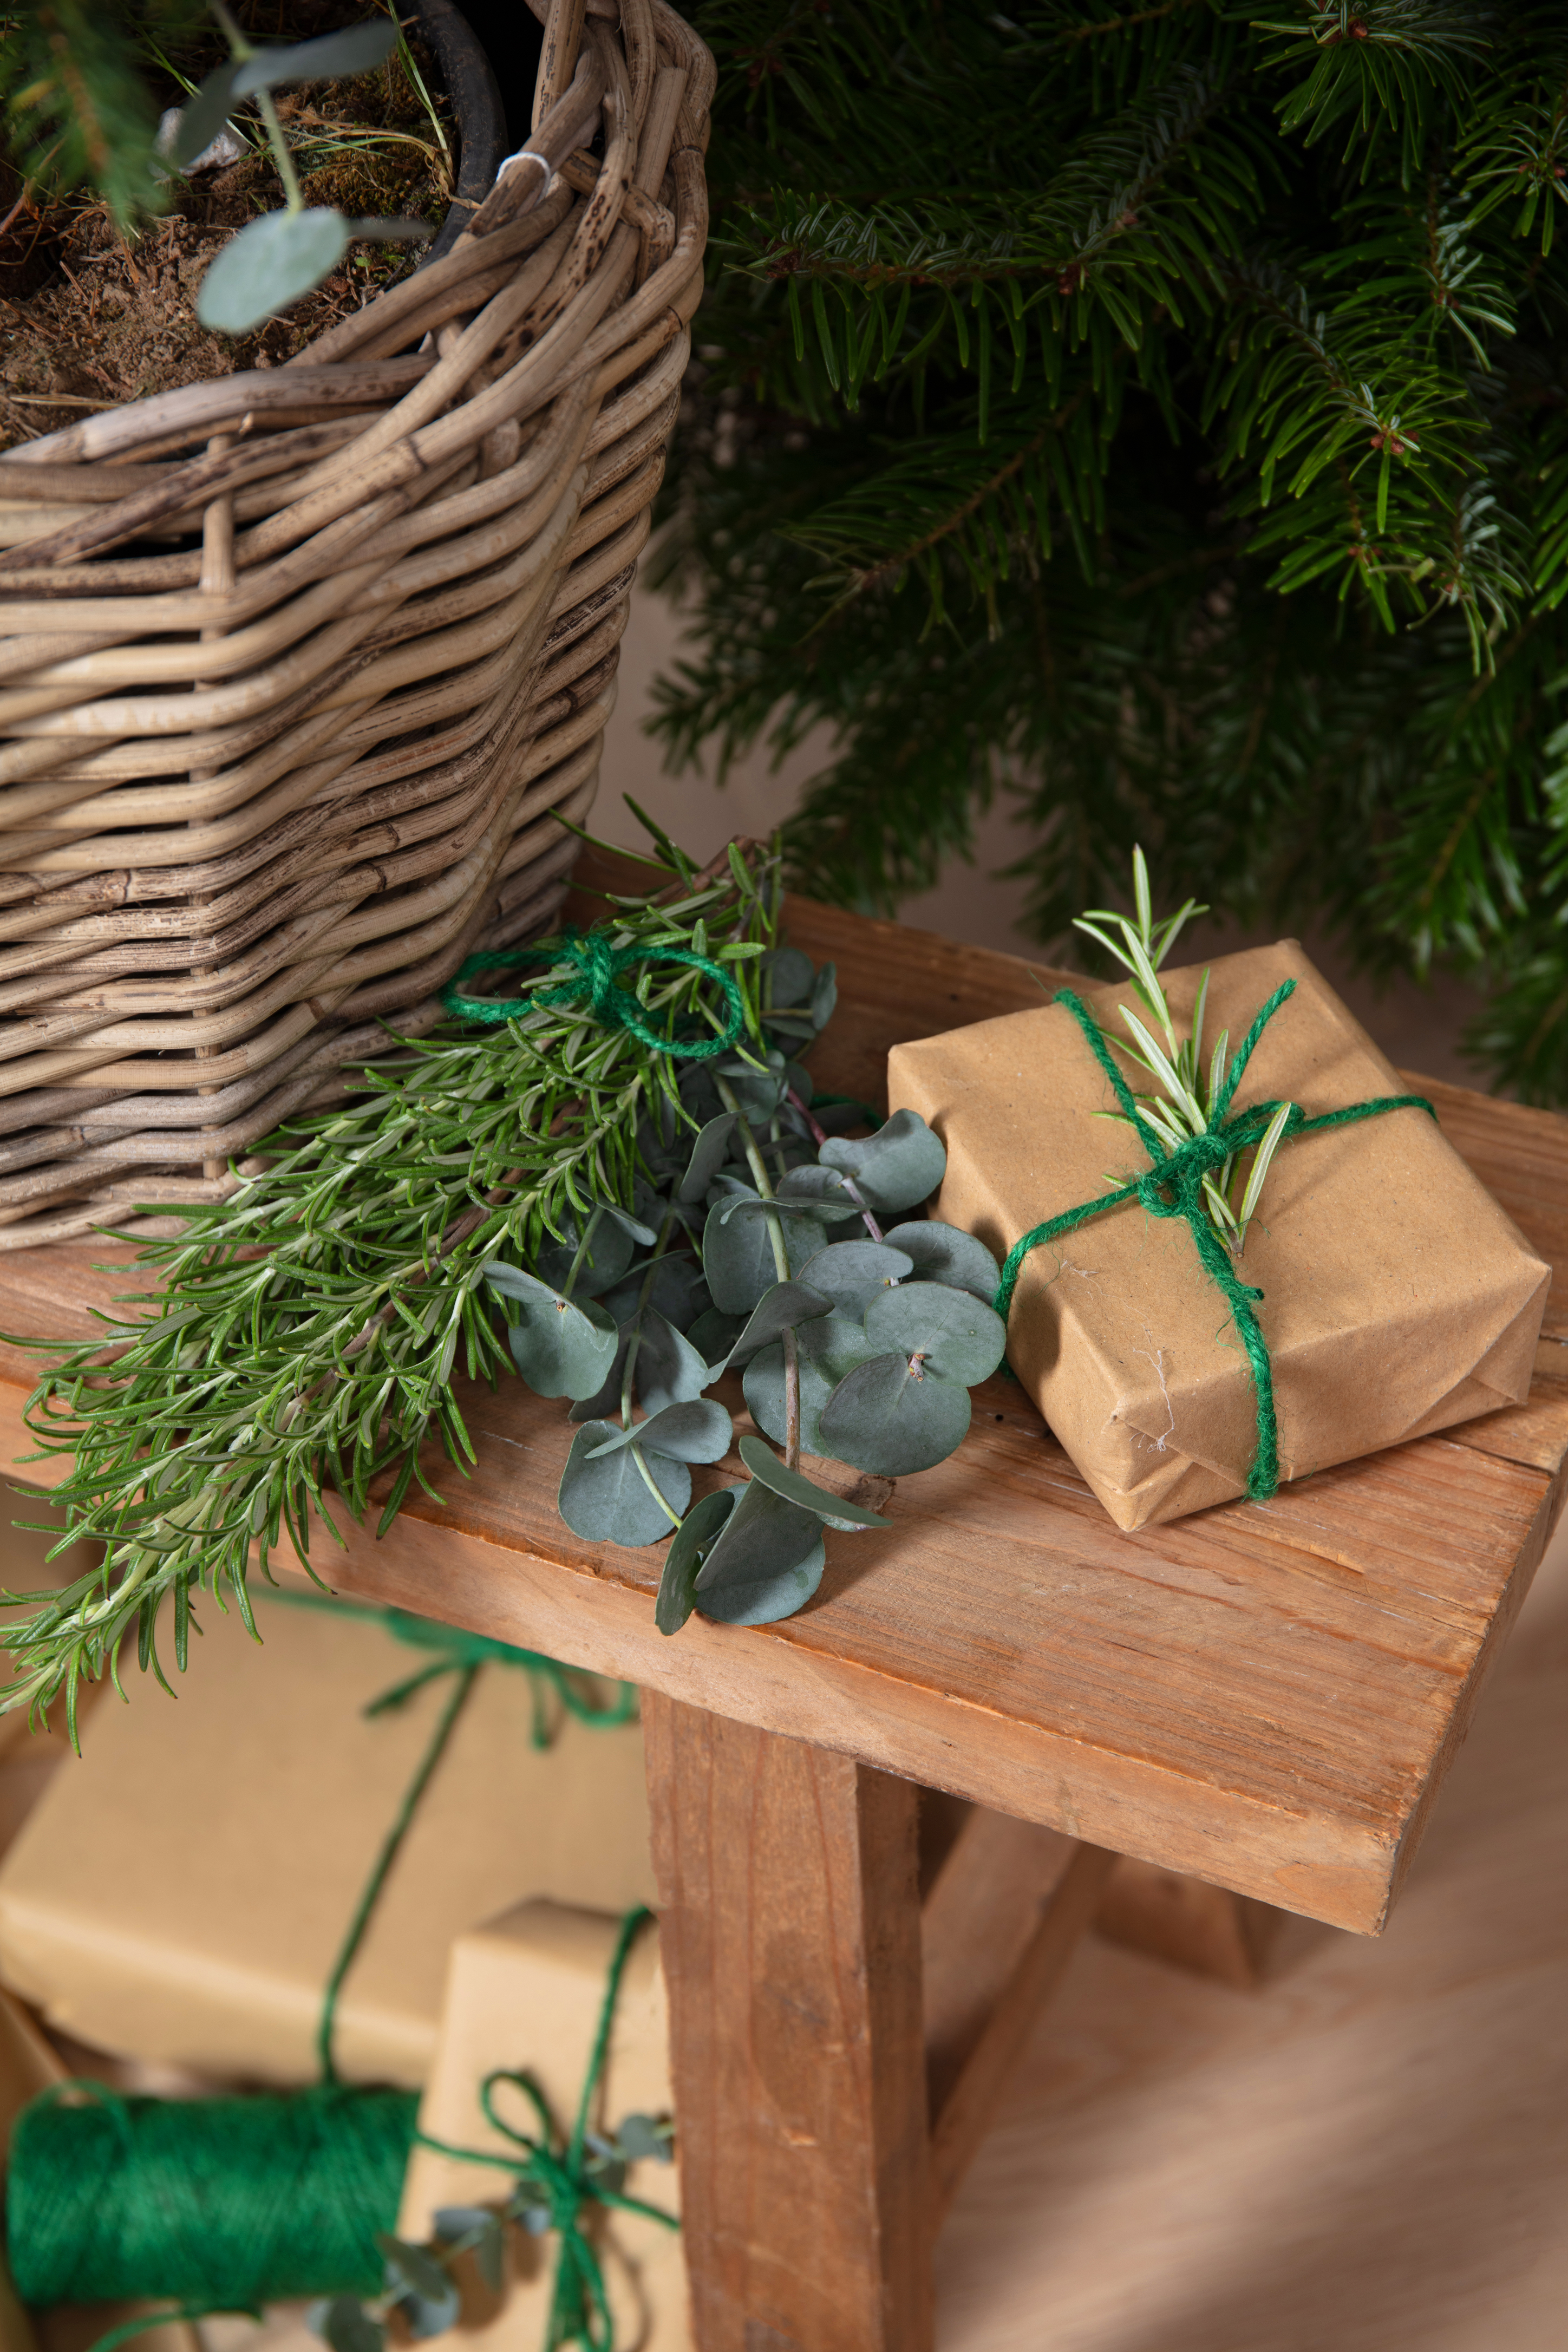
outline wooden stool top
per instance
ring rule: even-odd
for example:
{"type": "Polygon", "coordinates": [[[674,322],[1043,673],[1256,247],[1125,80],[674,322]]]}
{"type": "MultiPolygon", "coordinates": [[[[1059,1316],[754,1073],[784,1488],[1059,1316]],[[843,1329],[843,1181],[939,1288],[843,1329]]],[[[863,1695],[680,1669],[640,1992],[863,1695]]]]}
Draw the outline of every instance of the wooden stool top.
{"type": "MultiPolygon", "coordinates": [[[[889,1531],[832,1537],[821,1595],[802,1615],[776,1626],[735,1629],[695,1618],[671,1640],[655,1631],[651,1608],[662,1554],[581,1540],[557,1517],[553,1496],[572,1433],[563,1404],[537,1400],[518,1382],[461,1399],[479,1460],[468,1479],[432,1446],[426,1465],[446,1507],[414,1492],[384,1542],[345,1524],[346,1554],[322,1537],[313,1560],[338,1589],[460,1623],[1034,1821],[1352,1930],[1380,1929],[1489,1664],[1526,1591],[1560,1509],[1568,1447],[1568,1120],[1423,1079],[1450,1139],[1556,1270],[1530,1403],[1285,1486],[1268,1506],[1233,1505],[1131,1535],[1117,1531],[1016,1384],[999,1378],[975,1391],[973,1431],[954,1457],[898,1486],[889,1531]]],[[[839,968],[841,1008],[811,1058],[819,1088],[880,1101],[889,1045],[1042,1002],[1033,966],[904,928],[792,901],[790,940],[839,968]]],[[[0,1329],[75,1337],[125,1281],[92,1244],[0,1255],[0,1329]]],[[[29,1449],[19,1417],[31,1367],[11,1350],[0,1355],[0,1442],[8,1459],[29,1449]]]]}

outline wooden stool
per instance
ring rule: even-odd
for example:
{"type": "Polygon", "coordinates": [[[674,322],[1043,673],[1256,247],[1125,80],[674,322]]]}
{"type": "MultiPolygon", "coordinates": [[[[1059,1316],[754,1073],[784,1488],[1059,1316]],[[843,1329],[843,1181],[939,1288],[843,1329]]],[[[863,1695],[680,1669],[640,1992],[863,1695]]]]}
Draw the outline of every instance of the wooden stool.
{"type": "MultiPolygon", "coordinates": [[[[442,1618],[642,1685],[675,2069],[686,2238],[699,2352],[931,2352],[932,2237],[1040,2004],[1099,1904],[1113,1927],[1142,1905],[1212,1953],[1225,1920],[1235,1960],[1271,1906],[1370,1934],[1384,1922],[1487,1671],[1523,1597],[1561,1507],[1568,1442],[1568,1123],[1423,1079],[1451,1139],[1557,1270],[1530,1403],[1286,1486],[1266,1511],[1237,1504],[1128,1536],[1117,1531],[1013,1382],[978,1390],[972,1432],[952,1460],[899,1486],[889,1530],[834,1538],[819,1600],[784,1625],[743,1630],[695,1620],[673,1641],[653,1628],[658,1556],[574,1538],[552,1505],[571,1432],[563,1412],[521,1387],[461,1396],[479,1460],[466,1481],[431,1454],[447,1507],[415,1491],[383,1542],[353,1527],[330,1570],[344,1591],[442,1618]],[[928,1800],[921,1907],[922,1788],[970,1801],[972,1811],[928,1800]],[[1115,1855],[1139,1867],[1107,1885],[1115,1855]]],[[[841,1011],[813,1058],[823,1088],[878,1100],[889,1044],[1039,1003],[1028,965],[890,926],[792,901],[791,940],[840,968],[841,1011]]],[[[0,1257],[0,1328],[79,1335],[121,1284],[97,1244],[0,1257]]],[[[0,1438],[19,1455],[28,1359],[0,1360],[0,1438]]]]}

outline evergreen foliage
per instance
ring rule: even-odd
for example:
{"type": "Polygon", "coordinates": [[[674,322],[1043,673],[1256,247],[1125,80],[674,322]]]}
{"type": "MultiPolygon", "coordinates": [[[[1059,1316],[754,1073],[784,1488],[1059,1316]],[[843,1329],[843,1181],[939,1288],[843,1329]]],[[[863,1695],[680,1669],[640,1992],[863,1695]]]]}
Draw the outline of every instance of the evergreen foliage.
{"type": "Polygon", "coordinates": [[[122,231],[163,205],[157,152],[158,110],[146,79],[147,67],[161,55],[161,44],[186,41],[206,15],[201,0],[24,0],[19,7],[0,9],[0,118],[6,150],[26,186],[58,195],[89,184],[104,201],[122,231]]]}
{"type": "Polygon", "coordinates": [[[816,893],[879,909],[928,885],[999,791],[1021,791],[1034,924],[1047,940],[1115,888],[1141,839],[1168,881],[1245,919],[1324,918],[1373,966],[1457,961],[1494,989],[1476,1041],[1496,1075],[1536,1100],[1568,1098],[1568,423],[1563,398],[1568,22],[1556,6],[1410,0],[1183,1],[1020,0],[1009,16],[973,0],[703,1],[691,11],[721,68],[710,171],[716,206],[713,280],[696,330],[702,368],[675,467],[663,573],[695,599],[692,652],[662,684],[656,729],[678,766],[712,744],[722,765],[761,740],[781,754],[826,720],[837,741],[788,835],[795,874],[816,893]]]}

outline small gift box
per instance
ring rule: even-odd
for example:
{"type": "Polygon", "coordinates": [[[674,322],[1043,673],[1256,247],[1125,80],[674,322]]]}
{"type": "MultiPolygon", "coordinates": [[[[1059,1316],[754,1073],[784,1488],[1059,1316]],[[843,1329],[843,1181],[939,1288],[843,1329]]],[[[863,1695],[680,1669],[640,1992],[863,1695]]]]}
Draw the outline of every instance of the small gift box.
{"type": "MultiPolygon", "coordinates": [[[[205,1606],[199,1663],[171,1702],[151,1689],[130,1706],[96,1706],[83,1730],[83,1757],[62,1764],[0,1867],[0,1976],[64,2032],[109,2053],[259,2084],[289,2085],[312,2081],[324,1989],[361,1895],[454,1683],[438,1653],[394,1639],[380,1617],[295,1604],[257,1589],[258,1645],[235,1616],[205,1606]],[[366,1718],[365,1706],[428,1668],[435,1677],[401,1706],[366,1718]]],[[[496,1662],[481,1666],[396,1858],[341,1993],[335,2046],[344,2079],[420,2085],[435,2051],[451,1939],[509,1903],[538,1894],[613,1913],[652,1895],[640,1731],[634,1721],[608,1728],[567,1717],[546,1687],[552,1744],[533,1744],[539,1690],[528,1672],[496,1662]]]]}
{"type": "MultiPolygon", "coordinates": [[[[1167,1520],[1464,1421],[1526,1398],[1550,1274],[1294,941],[1218,959],[1210,968],[1203,1035],[1228,1033],[1232,1057],[1271,998],[1292,982],[1258,1036],[1227,1112],[1276,1103],[1299,1107],[1278,1144],[1241,1255],[1195,1234],[1205,1146],[1177,1166],[1157,1129],[1110,1123],[1150,1081],[1121,1046],[1134,1041],[1120,1008],[1152,1024],[1131,984],[1079,987],[1083,1020],[1065,1000],[892,1049],[889,1104],[922,1114],[947,1146],[947,1171],[932,1213],[975,1234],[1002,1262],[1042,1224],[1068,1224],[1020,1255],[1008,1308],[1008,1360],[1096,1495],[1124,1529],[1167,1520]],[[1309,1124],[1391,1097],[1404,1101],[1347,1124],[1309,1124]],[[1109,1061],[1091,1040],[1098,1021],[1109,1061]]],[[[1178,1035],[1189,1034],[1204,973],[1192,967],[1161,974],[1178,1035]]],[[[1268,1128],[1262,1112],[1240,1127],[1239,1166],[1268,1128]]]]}
{"type": "MultiPolygon", "coordinates": [[[[632,1944],[611,2005],[608,2042],[596,2081],[588,2080],[622,1923],[579,1908],[536,1900],[458,1938],[452,1949],[440,2038],[419,2114],[421,2134],[447,2147],[518,2159],[519,2141],[485,2114],[484,2086],[499,2074],[528,2077],[552,2119],[555,2158],[565,2157],[586,2084],[589,2095],[586,2178],[675,2219],[679,2211],[678,2168],[654,2153],[669,2146],[668,2021],[656,1925],[647,1920],[632,1944]]],[[[474,2210],[522,2205],[540,2228],[508,2221],[500,2286],[466,2277],[462,2339],[481,2352],[532,2352],[555,2337],[547,2326],[560,2263],[574,2259],[548,2228],[543,2183],[416,2143],[405,2179],[398,2234],[418,2244],[456,2231],[474,2210]]],[[[679,2231],[624,2205],[595,2203],[591,2192],[578,2210],[613,2324],[613,2342],[643,2352],[690,2352],[686,2281],[679,2231]]],[[[537,2111],[515,2081],[494,2084],[489,2103],[501,2123],[537,2139],[543,2129],[537,2111]]]]}

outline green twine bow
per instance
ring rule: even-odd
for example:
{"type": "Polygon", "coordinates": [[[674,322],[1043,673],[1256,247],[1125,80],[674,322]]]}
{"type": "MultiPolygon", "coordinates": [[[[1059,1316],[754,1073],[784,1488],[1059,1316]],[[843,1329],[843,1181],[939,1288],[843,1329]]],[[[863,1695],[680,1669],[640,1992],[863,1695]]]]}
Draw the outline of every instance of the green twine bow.
{"type": "Polygon", "coordinates": [[[618,949],[612,947],[607,932],[566,929],[557,940],[516,950],[478,954],[468,959],[442,994],[441,1003],[453,1015],[494,1026],[525,1014],[535,1004],[558,1005],[587,997],[595,1016],[605,1028],[626,1030],[652,1050],[691,1061],[712,1058],[730,1050],[738,1042],[745,1023],[744,999],[733,974],[709,958],[672,946],[650,946],[635,942],[618,949]],[[700,971],[720,986],[730,1010],[723,1034],[705,1041],[681,1042],[654,1031],[640,1016],[635,993],[618,985],[619,975],[635,965],[659,962],[682,964],[700,971]],[[514,968],[530,963],[570,964],[577,976],[553,987],[536,990],[529,996],[506,1000],[484,1000],[461,994],[462,982],[485,971],[514,968]]]}
{"type": "Polygon", "coordinates": [[[430,1682],[451,1673],[492,1663],[528,1673],[532,1704],[531,1744],[542,1752],[552,1745],[552,1728],[546,1708],[546,1693],[552,1694],[566,1714],[590,1727],[616,1728],[636,1718],[637,1686],[622,1682],[617,1697],[603,1705],[583,1693],[572,1681],[572,1670],[552,1658],[461,1628],[384,1606],[347,1601],[335,1595],[277,1589],[269,1597],[287,1603],[379,1622],[395,1641],[439,1654],[431,1663],[370,1702],[363,1711],[368,1719],[398,1709],[430,1682]]]}
{"type": "MultiPolygon", "coordinates": [[[[1136,1198],[1152,1216],[1186,1220],[1204,1267],[1226,1298],[1247,1357],[1257,1395],[1257,1447],[1245,1486],[1249,1500],[1266,1501],[1277,1494],[1279,1483],[1278,1426],[1271,1361],[1256,1311],[1265,1293],[1239,1279],[1227,1249],[1210,1222],[1202,1191],[1204,1176],[1260,1140],[1280,1105],[1271,1100],[1229,1114],[1236,1088],[1268,1024],[1296,989],[1296,981],[1288,979],[1269,996],[1247,1034],[1210,1113],[1206,1129],[1173,1149],[1140,1110],[1091,1013],[1070,989],[1059,990],[1053,1000],[1072,1013],[1153,1164],[1150,1170],[1099,1199],[1063,1213],[1028,1231],[1009,1251],[992,1305],[1005,1319],[1024,1262],[1033,1250],[1136,1198]]],[[[1280,1140],[1343,1126],[1403,1108],[1419,1108],[1436,1119],[1433,1103],[1415,1094],[1374,1099],[1310,1118],[1293,1104],[1280,1140]]]]}
{"type": "Polygon", "coordinates": [[[588,2148],[588,2120],[605,2063],[621,1980],[636,1934],[653,1915],[641,1906],[625,1915],[611,1959],[595,2040],[570,2137],[562,2139],[538,2085],[525,2074],[501,2069],[488,2074],[480,2087],[480,2106],[489,2123],[522,2152],[517,2157],[456,2147],[418,2132],[418,2144],[447,2157],[497,2166],[515,2172],[521,2186],[535,2193],[559,2239],[559,2252],[544,2340],[544,2352],[576,2344],[589,2352],[614,2352],[614,2329],[602,2266],[583,2223],[583,2207],[595,2203],[641,2215],[673,2230],[680,2227],[676,2216],[614,2189],[595,2173],[588,2148]],[[495,2092],[503,2084],[521,2092],[531,2104],[540,2125],[537,2139],[513,2127],[495,2109],[495,2092]]]}

